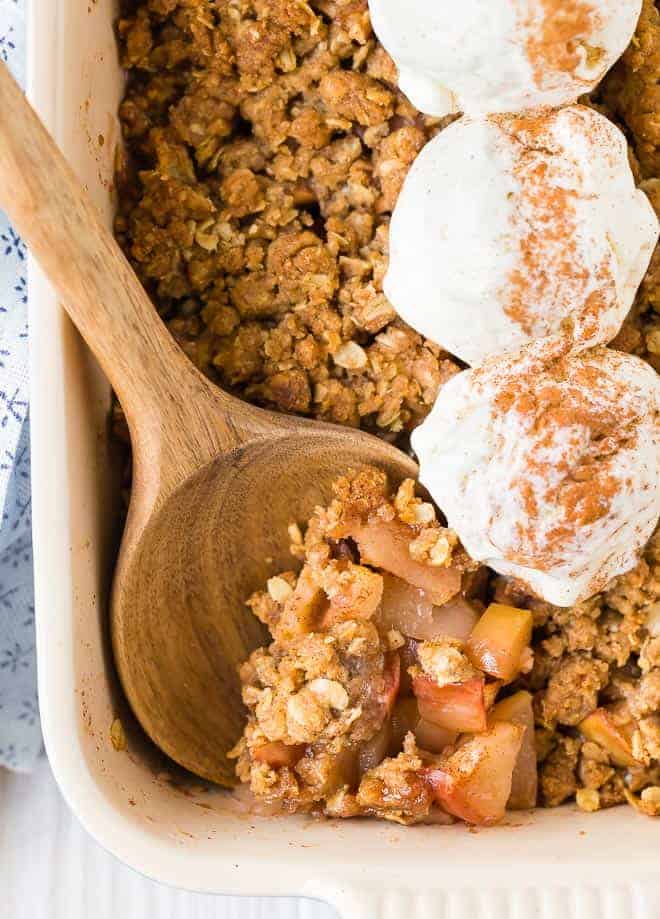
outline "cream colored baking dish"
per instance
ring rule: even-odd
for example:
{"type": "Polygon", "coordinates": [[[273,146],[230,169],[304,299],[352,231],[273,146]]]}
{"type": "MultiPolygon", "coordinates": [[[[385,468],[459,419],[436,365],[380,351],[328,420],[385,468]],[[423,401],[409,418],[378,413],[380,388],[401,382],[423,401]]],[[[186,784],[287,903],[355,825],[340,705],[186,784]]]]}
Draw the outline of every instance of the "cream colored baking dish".
{"type": "MultiPolygon", "coordinates": [[[[45,739],[53,770],[68,802],[88,831],[107,849],[142,873],[169,884],[206,892],[264,895],[305,894],[333,902],[344,916],[437,917],[448,919],[549,916],[619,919],[660,917],[660,824],[623,807],[588,817],[570,808],[530,815],[515,815],[508,826],[471,833],[465,826],[409,829],[368,822],[322,823],[304,819],[261,819],[250,816],[225,792],[182,791],[161,775],[163,765],[138,737],[131,737],[128,752],[113,749],[109,727],[119,713],[126,721],[112,671],[105,619],[107,592],[117,534],[115,469],[106,432],[109,389],[35,266],[30,265],[30,283],[34,526],[40,699],[45,739]]],[[[110,222],[112,161],[118,133],[115,115],[122,82],[115,49],[112,0],[34,0],[30,30],[30,97],[110,222]]]]}

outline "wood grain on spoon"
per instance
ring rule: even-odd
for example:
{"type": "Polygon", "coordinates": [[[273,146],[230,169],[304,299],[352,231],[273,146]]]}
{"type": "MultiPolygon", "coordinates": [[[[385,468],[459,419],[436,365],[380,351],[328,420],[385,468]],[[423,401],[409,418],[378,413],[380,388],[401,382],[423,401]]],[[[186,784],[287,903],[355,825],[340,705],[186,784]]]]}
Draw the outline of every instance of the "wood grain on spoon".
{"type": "Polygon", "coordinates": [[[0,203],[54,285],[66,309],[100,363],[118,395],[128,421],[133,447],[134,479],[129,516],[114,577],[111,604],[113,649],[122,684],[136,715],[151,738],[177,762],[201,776],[230,786],[235,780],[226,753],[241,733],[243,715],[236,667],[263,638],[261,627],[245,608],[245,598],[278,568],[291,567],[286,526],[293,520],[307,519],[315,505],[328,500],[331,480],[349,468],[370,462],[386,470],[396,481],[417,471],[411,459],[383,442],[362,433],[258,410],[225,394],[197,371],[169,335],[131,268],[59,151],[4,66],[0,65],[0,203]]]}

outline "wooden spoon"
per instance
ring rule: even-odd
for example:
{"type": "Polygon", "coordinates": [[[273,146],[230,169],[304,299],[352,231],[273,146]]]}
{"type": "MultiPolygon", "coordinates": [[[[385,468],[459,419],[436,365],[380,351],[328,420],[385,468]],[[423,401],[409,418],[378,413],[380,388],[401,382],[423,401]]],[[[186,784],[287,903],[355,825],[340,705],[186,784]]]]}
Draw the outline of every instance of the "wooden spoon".
{"type": "Polygon", "coordinates": [[[262,627],[245,607],[246,598],[275,571],[292,567],[287,529],[290,522],[307,520],[314,506],[329,500],[331,480],[350,468],[369,463],[386,470],[395,481],[418,473],[413,460],[384,442],[360,432],[259,410],[225,394],[196,370],[170,336],[138,280],[73,173],[4,66],[0,66],[0,202],[60,295],[64,306],[111,381],[127,417],[132,439],[134,476],[130,510],[114,578],[111,602],[112,639],[122,686],[142,726],[160,748],[191,772],[226,785],[235,784],[233,768],[225,755],[241,734],[244,716],[236,668],[264,638],[262,627]]]}

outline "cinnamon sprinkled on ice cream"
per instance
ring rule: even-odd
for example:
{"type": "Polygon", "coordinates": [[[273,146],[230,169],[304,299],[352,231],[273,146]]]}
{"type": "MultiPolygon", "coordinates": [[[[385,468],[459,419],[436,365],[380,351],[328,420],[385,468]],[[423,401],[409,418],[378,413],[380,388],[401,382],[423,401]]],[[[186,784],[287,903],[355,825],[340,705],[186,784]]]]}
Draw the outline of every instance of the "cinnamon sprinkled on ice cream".
{"type": "Polygon", "coordinates": [[[587,107],[575,105],[559,110],[546,110],[520,115],[461,118],[424,147],[405,181],[391,222],[389,267],[384,290],[397,312],[414,328],[471,365],[543,337],[561,333],[579,350],[611,341],[620,329],[648,264],[658,235],[658,221],[646,195],[635,187],[624,136],[611,122],[587,107]]]}
{"type": "MultiPolygon", "coordinates": [[[[519,17],[519,21],[527,31],[525,50],[532,69],[534,84],[537,88],[542,88],[546,81],[546,74],[578,75],[582,67],[596,66],[602,62],[604,49],[586,42],[584,37],[595,34],[604,24],[604,16],[598,12],[598,5],[586,0],[539,0],[526,4],[529,11],[526,19],[519,17]]],[[[640,4],[630,3],[628,7],[631,15],[640,4]]],[[[625,2],[618,7],[626,7],[625,2]]],[[[524,4],[518,4],[521,9],[524,4]]]]}
{"type": "Polygon", "coordinates": [[[413,433],[413,445],[421,460],[421,478],[473,559],[486,563],[500,574],[517,576],[543,599],[558,606],[571,606],[602,590],[612,578],[634,567],[660,516],[660,378],[647,364],[632,356],[604,348],[560,356],[561,348],[548,344],[529,346],[513,357],[491,360],[480,368],[461,373],[445,385],[429,418],[413,433]]]}
{"type": "Polygon", "coordinates": [[[399,68],[399,86],[415,106],[426,113],[439,116],[460,111],[471,113],[520,111],[541,106],[556,106],[575,101],[580,95],[591,90],[623,52],[633,34],[643,0],[487,0],[461,0],[460,4],[433,0],[369,0],[374,31],[399,68]]]}

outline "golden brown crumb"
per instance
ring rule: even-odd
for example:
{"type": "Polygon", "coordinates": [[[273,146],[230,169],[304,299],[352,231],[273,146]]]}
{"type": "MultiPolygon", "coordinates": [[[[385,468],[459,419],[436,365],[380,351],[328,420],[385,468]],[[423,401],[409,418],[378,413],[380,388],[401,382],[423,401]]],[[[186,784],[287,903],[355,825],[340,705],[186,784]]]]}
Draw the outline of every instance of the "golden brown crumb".
{"type": "MultiPolygon", "coordinates": [[[[658,83],[660,79],[660,11],[655,0],[643,0],[642,12],[634,38],[622,58],[607,76],[595,97],[602,111],[620,123],[630,139],[632,164],[642,188],[649,197],[657,213],[660,214],[660,123],[658,119],[658,83]]],[[[640,289],[633,308],[621,332],[614,343],[615,347],[641,356],[660,372],[660,248],[656,248],[650,267],[640,289]]]]}
{"type": "Polygon", "coordinates": [[[552,807],[560,805],[576,793],[577,789],[576,770],[580,745],[578,740],[565,736],[558,736],[556,748],[547,756],[540,769],[540,785],[543,803],[547,806],[552,807]]]}
{"type": "Polygon", "coordinates": [[[406,747],[397,757],[386,759],[378,766],[367,773],[361,781],[357,795],[357,802],[364,813],[379,816],[385,819],[404,824],[417,822],[428,815],[431,805],[431,794],[428,786],[419,775],[423,764],[417,752],[412,738],[407,738],[406,747]]]}
{"type": "Polygon", "coordinates": [[[600,809],[600,797],[597,790],[582,788],[576,792],[576,802],[579,808],[587,812],[594,812],[600,809]]]}
{"type": "Polygon", "coordinates": [[[439,640],[421,642],[416,650],[423,672],[434,680],[437,685],[442,686],[452,683],[460,683],[471,679],[478,675],[478,671],[473,667],[463,651],[463,642],[449,638],[439,640]]]}
{"type": "Polygon", "coordinates": [[[607,682],[608,667],[605,662],[581,654],[566,657],[550,678],[541,703],[541,711],[542,723],[552,727],[557,723],[569,726],[575,726],[597,708],[598,694],[607,682]]]}
{"type": "Polygon", "coordinates": [[[456,363],[397,319],[381,288],[388,257],[388,222],[403,181],[417,153],[437,129],[436,123],[415,111],[396,88],[396,72],[371,32],[366,0],[300,3],[257,0],[211,6],[204,0],[146,1],[119,23],[123,64],[129,71],[129,85],[120,113],[131,161],[128,181],[120,185],[119,239],[178,341],[204,373],[249,399],[287,411],[395,433],[412,428],[429,411],[441,384],[458,369],[456,363]]]}

